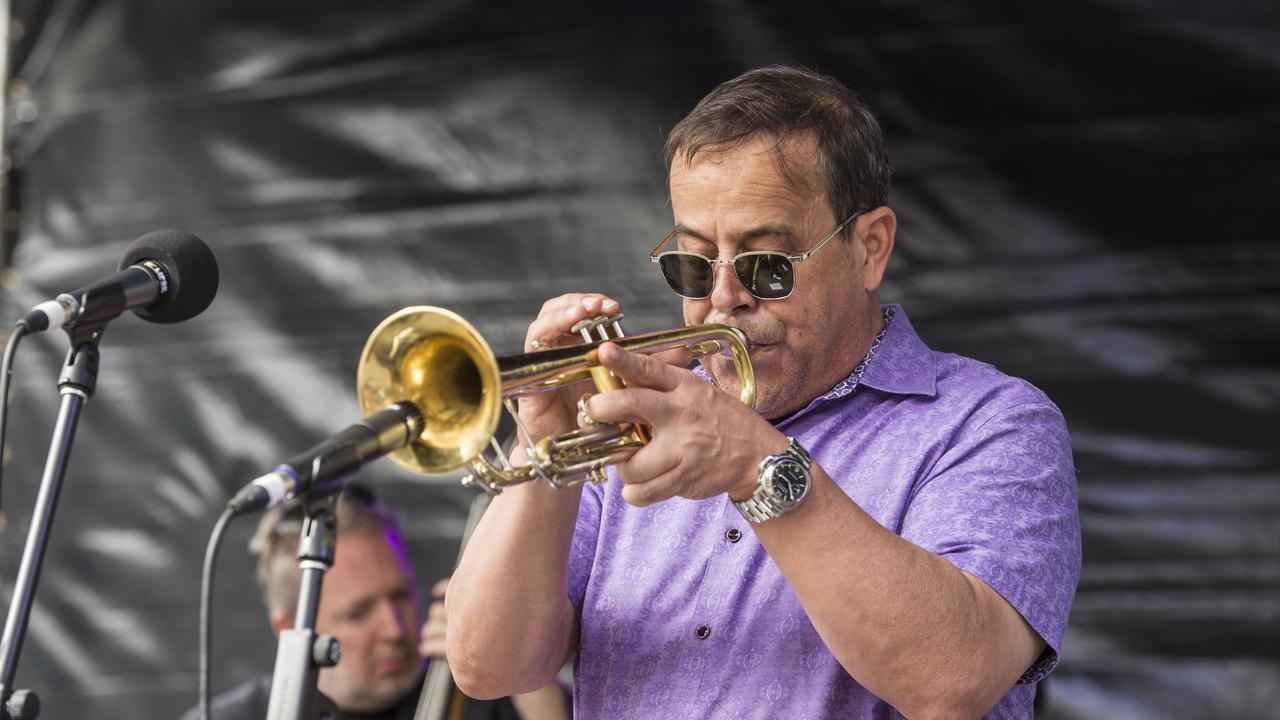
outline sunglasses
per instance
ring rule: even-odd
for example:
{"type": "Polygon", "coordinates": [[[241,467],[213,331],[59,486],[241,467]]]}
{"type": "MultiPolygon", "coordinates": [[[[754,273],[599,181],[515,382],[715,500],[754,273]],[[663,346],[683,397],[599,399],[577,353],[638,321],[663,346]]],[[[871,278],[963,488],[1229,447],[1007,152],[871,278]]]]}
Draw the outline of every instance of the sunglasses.
{"type": "Polygon", "coordinates": [[[668,284],[678,294],[687,299],[704,299],[713,291],[716,265],[731,265],[739,281],[752,296],[764,300],[786,299],[794,291],[794,265],[811,257],[864,211],[858,211],[841,222],[833,231],[801,254],[789,254],[778,251],[749,251],[726,260],[710,259],[696,253],[678,250],[659,252],[677,236],[679,230],[674,230],[650,254],[650,261],[659,265],[668,284]]]}

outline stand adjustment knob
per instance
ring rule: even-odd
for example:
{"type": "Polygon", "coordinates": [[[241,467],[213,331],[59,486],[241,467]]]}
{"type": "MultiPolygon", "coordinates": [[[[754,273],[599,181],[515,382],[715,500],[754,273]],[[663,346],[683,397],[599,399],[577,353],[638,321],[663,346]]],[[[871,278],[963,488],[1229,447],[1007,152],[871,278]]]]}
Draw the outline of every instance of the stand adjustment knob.
{"type": "Polygon", "coordinates": [[[342,653],[340,644],[335,637],[327,635],[321,635],[316,637],[313,647],[312,659],[317,667],[325,668],[337,665],[341,658],[342,653]]]}
{"type": "Polygon", "coordinates": [[[20,689],[14,691],[5,705],[5,709],[9,717],[13,720],[35,720],[38,716],[40,708],[40,702],[35,692],[30,690],[20,689]]]}

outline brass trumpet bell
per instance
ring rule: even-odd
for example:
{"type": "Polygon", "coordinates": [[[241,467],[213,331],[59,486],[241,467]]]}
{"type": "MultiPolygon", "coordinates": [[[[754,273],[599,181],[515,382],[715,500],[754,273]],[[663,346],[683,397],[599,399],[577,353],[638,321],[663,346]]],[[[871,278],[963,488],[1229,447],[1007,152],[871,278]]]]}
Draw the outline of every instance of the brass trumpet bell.
{"type": "Polygon", "coordinates": [[[411,402],[425,419],[420,437],[390,455],[394,461],[418,473],[436,475],[456,470],[483,452],[496,430],[502,409],[497,360],[486,341],[466,320],[449,310],[417,305],[395,312],[376,327],[362,351],[357,374],[357,391],[361,412],[365,417],[395,402],[411,402]]]}

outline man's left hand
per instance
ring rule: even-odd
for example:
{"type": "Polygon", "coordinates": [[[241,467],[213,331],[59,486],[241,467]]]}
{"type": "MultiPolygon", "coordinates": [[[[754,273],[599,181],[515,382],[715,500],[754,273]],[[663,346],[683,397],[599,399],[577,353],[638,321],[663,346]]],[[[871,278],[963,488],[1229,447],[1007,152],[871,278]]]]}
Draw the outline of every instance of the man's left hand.
{"type": "Polygon", "coordinates": [[[645,506],[676,496],[699,500],[727,492],[735,500],[747,499],[755,488],[758,466],[765,456],[786,451],[787,439],[751,409],[684,368],[668,365],[653,357],[629,352],[608,342],[598,349],[599,362],[625,380],[629,388],[595,395],[586,402],[587,413],[598,423],[639,422],[653,428],[653,440],[615,468],[625,485],[622,498],[632,505],[645,506]]]}
{"type": "Polygon", "coordinates": [[[444,600],[449,578],[444,578],[436,583],[431,590],[432,602],[428,611],[427,620],[420,629],[418,650],[421,657],[444,657],[446,653],[446,639],[447,617],[444,600]]]}

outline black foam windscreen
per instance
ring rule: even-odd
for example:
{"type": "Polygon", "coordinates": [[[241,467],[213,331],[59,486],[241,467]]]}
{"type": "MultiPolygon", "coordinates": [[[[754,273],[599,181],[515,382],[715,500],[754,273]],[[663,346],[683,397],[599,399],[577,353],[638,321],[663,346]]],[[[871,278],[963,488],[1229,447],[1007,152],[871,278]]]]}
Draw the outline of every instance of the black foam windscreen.
{"type": "Polygon", "coordinates": [[[129,245],[118,268],[122,269],[146,260],[154,261],[164,269],[170,287],[156,301],[146,307],[133,309],[138,316],[151,322],[162,323],[176,323],[192,318],[204,311],[211,303],[217,291],[219,279],[218,265],[212,252],[201,238],[176,230],[157,230],[139,237],[129,245]]]}

